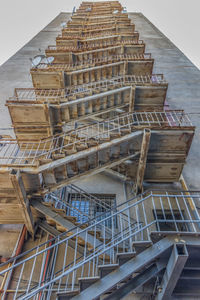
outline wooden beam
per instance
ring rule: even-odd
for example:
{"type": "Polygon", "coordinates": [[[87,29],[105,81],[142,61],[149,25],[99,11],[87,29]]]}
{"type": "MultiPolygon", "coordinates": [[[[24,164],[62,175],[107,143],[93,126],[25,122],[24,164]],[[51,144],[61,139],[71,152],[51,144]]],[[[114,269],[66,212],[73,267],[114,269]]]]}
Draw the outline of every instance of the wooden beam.
{"type": "Polygon", "coordinates": [[[16,198],[17,198],[22,207],[23,214],[24,218],[24,222],[26,226],[28,231],[30,232],[33,237],[34,233],[34,222],[28,199],[26,193],[25,189],[20,172],[19,170],[15,171],[16,170],[12,170],[12,171],[9,175],[14,188],[16,194],[16,198]]]}
{"type": "Polygon", "coordinates": [[[130,95],[129,106],[129,112],[130,112],[134,111],[135,97],[135,87],[131,87],[130,95]]]}
{"type": "Polygon", "coordinates": [[[126,176],[118,172],[111,169],[106,169],[104,172],[108,175],[112,175],[110,176],[116,177],[124,182],[125,181],[129,180],[128,179],[126,176]]]}
{"type": "Polygon", "coordinates": [[[142,142],[140,155],[137,172],[136,179],[135,190],[136,194],[141,193],[143,188],[143,183],[146,166],[147,156],[149,148],[151,134],[151,130],[149,129],[144,129],[143,139],[142,142]]]}

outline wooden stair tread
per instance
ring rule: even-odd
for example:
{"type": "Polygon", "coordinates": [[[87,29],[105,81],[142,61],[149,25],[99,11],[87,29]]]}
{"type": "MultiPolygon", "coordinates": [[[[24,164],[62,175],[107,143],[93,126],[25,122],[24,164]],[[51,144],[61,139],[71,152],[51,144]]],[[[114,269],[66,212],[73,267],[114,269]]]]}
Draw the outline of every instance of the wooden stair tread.
{"type": "Polygon", "coordinates": [[[48,207],[52,208],[53,207],[53,203],[49,202],[42,201],[42,204],[48,207]]]}
{"type": "Polygon", "coordinates": [[[73,216],[69,216],[65,215],[64,217],[65,219],[74,223],[77,221],[77,218],[73,216]]]}

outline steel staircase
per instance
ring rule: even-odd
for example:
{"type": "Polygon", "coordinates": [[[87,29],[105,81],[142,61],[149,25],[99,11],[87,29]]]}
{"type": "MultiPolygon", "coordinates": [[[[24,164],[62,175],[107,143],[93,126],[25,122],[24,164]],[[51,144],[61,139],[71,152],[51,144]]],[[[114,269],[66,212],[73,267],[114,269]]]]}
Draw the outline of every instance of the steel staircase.
{"type": "Polygon", "coordinates": [[[25,223],[28,231],[34,237],[38,226],[42,235],[46,232],[44,242],[12,258],[0,265],[0,276],[2,300],[9,299],[68,299],[81,300],[120,299],[132,292],[142,288],[144,292],[149,281],[151,294],[158,300],[170,299],[173,293],[180,294],[180,278],[182,271],[186,272],[186,278],[191,278],[188,270],[195,255],[194,246],[200,246],[197,237],[200,233],[200,221],[198,208],[200,193],[175,191],[165,192],[159,190],[143,192],[143,180],[150,182],[171,182],[178,181],[188,154],[194,133],[194,128],[187,114],[179,110],[169,110],[165,103],[167,84],[162,74],[152,74],[154,61],[149,53],[145,53],[145,45],[132,23],[118,1],[107,2],[102,7],[102,2],[83,2],[56,40],[56,46],[49,46],[46,50],[45,60],[30,69],[34,88],[22,89],[15,89],[15,94],[7,102],[15,133],[16,139],[5,136],[0,137],[0,223],[25,223]],[[80,179],[102,172],[107,169],[123,177],[127,181],[134,182],[135,197],[118,205],[110,206],[94,195],[88,193],[73,183],[80,179]],[[95,215],[95,206],[101,213],[95,215]],[[54,57],[53,63],[47,59],[54,57]]]}
{"type": "MultiPolygon", "coordinates": [[[[75,228],[75,233],[69,236],[67,232],[60,235],[33,249],[29,250],[1,265],[1,276],[7,272],[12,272],[16,281],[13,282],[15,291],[14,298],[24,299],[28,299],[37,295],[47,298],[54,294],[63,299],[71,299],[73,296],[78,295],[73,299],[81,299],[86,296],[88,299],[95,299],[108,292],[114,292],[117,286],[124,284],[128,284],[129,280],[133,280],[133,273],[137,272],[145,266],[151,265],[153,261],[173,246],[175,242],[173,238],[168,237],[169,234],[182,235],[197,233],[199,232],[199,215],[194,203],[199,203],[200,197],[198,193],[179,192],[165,193],[161,191],[155,192],[148,192],[118,206],[116,211],[111,210],[111,215],[103,217],[100,221],[94,220],[86,229],[75,228]],[[89,231],[97,232],[100,225],[104,225],[109,219],[111,232],[109,237],[105,231],[101,233],[103,238],[102,243],[98,244],[98,240],[94,239],[94,244],[91,244],[89,231]],[[45,280],[41,280],[47,259],[50,267],[53,263],[55,268],[50,268],[51,273],[46,272],[45,280]],[[63,266],[60,267],[56,265],[56,258],[61,258],[63,254],[63,266]],[[168,224],[168,231],[163,231],[161,227],[163,223],[168,224]],[[180,218],[173,213],[175,208],[180,212],[180,218]],[[137,222],[133,225],[131,221],[131,216],[135,217],[137,222]],[[24,278],[24,274],[26,274],[28,269],[31,276],[24,278]],[[162,216],[157,215],[160,208],[162,212],[162,216]],[[48,253],[54,253],[50,260],[48,253]],[[170,212],[171,218],[165,216],[170,212]],[[92,298],[88,296],[92,290],[92,298]],[[125,213],[128,219],[123,219],[125,213]],[[39,267],[42,272],[37,272],[39,267]],[[149,213],[151,207],[153,213],[149,213]],[[24,280],[26,282],[24,291],[24,280]],[[140,220],[145,220],[141,224],[140,220]],[[75,250],[72,250],[72,244],[75,250]],[[80,240],[82,244],[80,248],[80,240]]],[[[166,263],[162,266],[157,265],[157,273],[166,268],[166,263]]],[[[177,243],[183,245],[182,241],[177,243]]]]}

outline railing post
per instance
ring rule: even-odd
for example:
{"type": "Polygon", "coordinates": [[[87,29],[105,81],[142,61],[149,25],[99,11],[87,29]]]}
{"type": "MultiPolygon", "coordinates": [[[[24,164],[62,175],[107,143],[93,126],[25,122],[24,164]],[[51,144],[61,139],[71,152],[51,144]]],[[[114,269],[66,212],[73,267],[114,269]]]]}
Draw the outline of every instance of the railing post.
{"type": "Polygon", "coordinates": [[[140,155],[137,172],[136,178],[135,189],[136,195],[140,193],[142,193],[144,176],[146,167],[147,156],[149,147],[151,134],[151,130],[149,129],[144,129],[143,138],[142,142],[140,155]]]}

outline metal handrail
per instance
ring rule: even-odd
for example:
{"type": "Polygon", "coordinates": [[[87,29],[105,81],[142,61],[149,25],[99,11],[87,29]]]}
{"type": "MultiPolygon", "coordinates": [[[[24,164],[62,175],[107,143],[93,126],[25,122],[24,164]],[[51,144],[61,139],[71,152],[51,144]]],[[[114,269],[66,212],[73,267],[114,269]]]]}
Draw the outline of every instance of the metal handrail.
{"type": "Polygon", "coordinates": [[[189,118],[189,115],[181,111],[165,111],[163,112],[137,112],[129,113],[115,117],[115,118],[106,120],[101,122],[76,129],[60,135],[40,140],[39,142],[19,142],[16,140],[2,140],[0,151],[0,161],[2,166],[38,166],[39,159],[47,159],[51,158],[52,154],[61,154],[68,149],[74,149],[79,143],[86,144],[92,141],[99,143],[103,140],[109,139],[112,133],[120,133],[125,129],[131,130],[135,132],[144,128],[165,128],[163,129],[172,128],[194,128],[189,118]]]}
{"type": "Polygon", "coordinates": [[[168,85],[162,74],[153,74],[151,75],[143,75],[139,76],[135,75],[129,75],[114,77],[110,79],[93,82],[87,84],[79,85],[75,87],[63,89],[47,89],[21,88],[16,88],[13,96],[8,99],[7,104],[13,101],[47,101],[51,101],[61,99],[66,99],[70,101],[69,97],[75,95],[81,94],[86,93],[91,92],[94,90],[100,90],[103,88],[107,88],[111,89],[119,86],[136,85],[168,85]]]}
{"type": "Polygon", "coordinates": [[[80,68],[80,69],[85,68],[90,68],[91,66],[95,66],[96,64],[100,64],[113,62],[130,60],[131,61],[141,61],[152,60],[151,55],[150,53],[145,53],[143,54],[135,54],[131,55],[125,54],[114,55],[110,55],[103,57],[91,59],[87,59],[73,64],[54,63],[50,64],[46,63],[40,63],[37,67],[33,67],[31,70],[32,72],[38,70],[43,70],[45,71],[53,69],[54,71],[59,69],[60,70],[68,70],[80,68]]]}
{"type": "MultiPolygon", "coordinates": [[[[132,243],[135,241],[151,241],[151,232],[162,233],[161,225],[166,224],[176,234],[181,234],[188,233],[196,235],[200,230],[200,219],[198,211],[194,203],[200,203],[200,196],[199,192],[190,193],[188,192],[174,192],[170,193],[161,191],[163,192],[150,193],[135,202],[131,201],[122,204],[121,209],[99,221],[95,221],[92,225],[85,229],[81,230],[77,229],[77,232],[63,239],[57,237],[53,245],[40,245],[29,251],[29,258],[26,253],[12,259],[16,261],[11,267],[9,264],[12,260],[0,266],[9,266],[0,273],[2,275],[17,268],[19,276],[16,285],[16,295],[23,299],[29,299],[41,291],[45,291],[49,286],[54,287],[51,291],[61,292],[76,288],[78,277],[86,277],[97,276],[98,264],[106,264],[115,263],[115,257],[118,252],[132,251],[132,243]],[[38,266],[39,260],[41,268],[41,258],[45,263],[46,254],[54,249],[58,250],[61,245],[65,248],[64,254],[63,266],[60,271],[51,273],[51,277],[46,277],[43,281],[38,278],[38,282],[36,279],[32,280],[38,266]],[[109,219],[113,225],[113,221],[117,217],[118,225],[120,230],[117,235],[113,230],[111,239],[103,238],[102,244],[95,243],[91,248],[88,232],[96,231],[99,224],[104,224],[109,219]],[[135,214],[137,220],[143,219],[144,223],[142,225],[136,224],[133,229],[129,217],[127,222],[122,221],[121,214],[126,212],[128,216],[135,214]],[[29,267],[30,276],[27,276],[27,283],[24,294],[21,290],[23,286],[22,278],[23,273],[26,268],[27,263],[29,267]],[[75,240],[75,250],[70,262],[67,257],[70,240],[75,240]],[[85,245],[81,255],[78,254],[78,240],[81,238],[85,240],[85,245]]],[[[111,225],[111,229],[115,228],[111,225]]],[[[104,231],[101,235],[104,236],[104,231]]]]}

